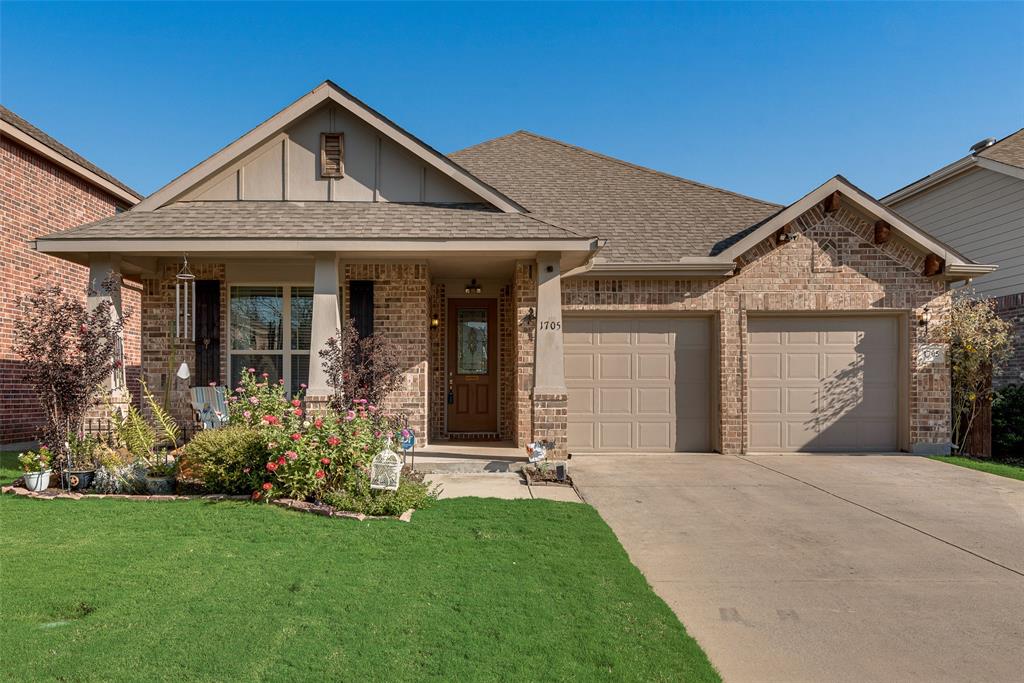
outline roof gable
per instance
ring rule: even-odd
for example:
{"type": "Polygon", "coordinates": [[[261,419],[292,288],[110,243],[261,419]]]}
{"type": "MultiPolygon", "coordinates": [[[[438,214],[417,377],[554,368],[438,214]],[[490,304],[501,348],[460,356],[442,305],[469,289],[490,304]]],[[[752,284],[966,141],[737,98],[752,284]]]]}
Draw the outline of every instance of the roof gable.
{"type": "Polygon", "coordinates": [[[172,202],[183,200],[237,200],[251,190],[254,199],[345,200],[486,202],[505,212],[522,212],[522,207],[330,81],[326,82],[142,201],[134,210],[151,211],[172,202]],[[345,143],[354,150],[352,173],[341,179],[319,179],[311,172],[319,149],[319,134],[335,130],[352,137],[345,143]],[[290,194],[291,181],[283,178],[301,164],[308,164],[310,178],[299,185],[295,197],[290,194]],[[383,177],[379,170],[385,167],[395,171],[383,177]],[[280,196],[272,196],[276,185],[282,188],[280,196]],[[252,177],[245,177],[247,168],[253,168],[252,177]]]}

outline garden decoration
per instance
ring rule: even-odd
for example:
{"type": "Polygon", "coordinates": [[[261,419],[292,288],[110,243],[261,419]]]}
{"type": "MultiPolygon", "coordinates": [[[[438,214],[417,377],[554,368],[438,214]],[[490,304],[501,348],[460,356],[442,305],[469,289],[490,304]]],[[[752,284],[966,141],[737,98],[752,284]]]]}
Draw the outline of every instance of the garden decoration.
{"type": "Polygon", "coordinates": [[[49,485],[50,476],[52,472],[49,467],[52,456],[46,446],[40,446],[38,452],[29,451],[20,454],[18,458],[24,472],[23,476],[26,490],[37,492],[45,490],[49,485]]]}
{"type": "Polygon", "coordinates": [[[415,434],[413,429],[405,428],[400,431],[400,445],[403,451],[403,465],[411,452],[412,456],[410,465],[414,470],[415,464],[415,434]]]}
{"type": "Polygon", "coordinates": [[[383,450],[373,458],[371,465],[370,488],[376,490],[398,490],[400,475],[402,467],[402,460],[392,449],[390,435],[383,450]]]}
{"type": "Polygon", "coordinates": [[[195,341],[195,276],[189,268],[186,255],[184,255],[182,267],[176,275],[175,290],[175,335],[178,339],[195,341]]]}
{"type": "Polygon", "coordinates": [[[535,463],[545,459],[546,457],[547,448],[545,444],[541,442],[533,442],[528,444],[526,449],[528,456],[529,463],[535,463]]]}

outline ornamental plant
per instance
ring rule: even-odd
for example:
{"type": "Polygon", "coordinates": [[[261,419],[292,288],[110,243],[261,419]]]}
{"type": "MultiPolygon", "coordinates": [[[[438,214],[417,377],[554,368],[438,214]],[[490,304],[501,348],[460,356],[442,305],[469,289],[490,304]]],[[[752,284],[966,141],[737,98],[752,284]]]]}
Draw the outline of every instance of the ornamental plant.
{"type": "MultiPolygon", "coordinates": [[[[286,394],[283,378],[275,382],[270,382],[268,372],[257,376],[255,368],[248,368],[242,375],[240,380],[234,391],[227,399],[231,425],[244,425],[255,427],[273,423],[281,418],[289,408],[293,407],[286,394]]],[[[306,387],[303,383],[299,392],[293,399],[301,404],[302,392],[306,387]]]]}
{"type": "Polygon", "coordinates": [[[992,401],[993,396],[991,378],[1011,352],[1011,325],[997,316],[993,300],[976,298],[973,292],[962,290],[953,294],[949,315],[939,330],[949,340],[952,375],[952,412],[954,445],[962,452],[975,419],[983,405],[992,401]]]}
{"type": "MultiPolygon", "coordinates": [[[[69,436],[81,432],[86,411],[102,398],[101,384],[123,365],[120,337],[124,324],[109,301],[103,301],[90,311],[81,297],[68,295],[60,286],[35,287],[30,294],[17,298],[17,316],[14,326],[14,351],[23,360],[26,381],[33,388],[42,408],[41,440],[53,448],[55,468],[59,470],[67,460],[69,436]]],[[[101,286],[106,291],[113,291],[120,283],[109,278],[101,286]]]]}
{"type": "Polygon", "coordinates": [[[392,341],[381,335],[371,335],[360,339],[353,319],[349,319],[345,326],[327,340],[327,344],[319,353],[327,379],[327,383],[334,391],[329,407],[339,413],[344,413],[354,400],[363,400],[369,405],[382,405],[387,397],[402,384],[402,369],[398,348],[392,341]]]}
{"type": "Polygon", "coordinates": [[[341,415],[332,411],[320,416],[306,416],[297,400],[277,420],[268,415],[263,417],[263,428],[267,446],[267,459],[263,466],[265,481],[252,495],[255,500],[284,497],[300,500],[321,500],[325,492],[343,489],[352,477],[368,473],[373,457],[382,450],[388,435],[393,435],[397,423],[394,418],[382,415],[373,404],[361,398],[341,415]]]}
{"type": "Polygon", "coordinates": [[[50,467],[52,454],[46,445],[39,447],[38,451],[27,451],[19,454],[18,460],[24,472],[44,472],[50,467]]]}

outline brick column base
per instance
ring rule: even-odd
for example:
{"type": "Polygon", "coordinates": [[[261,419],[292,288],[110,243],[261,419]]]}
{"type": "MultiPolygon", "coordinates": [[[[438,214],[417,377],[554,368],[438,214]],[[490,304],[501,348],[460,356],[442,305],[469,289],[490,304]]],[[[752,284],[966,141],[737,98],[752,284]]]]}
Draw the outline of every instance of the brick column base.
{"type": "Polygon", "coordinates": [[[548,460],[564,460],[567,455],[567,394],[535,394],[532,399],[533,441],[538,442],[553,443],[555,447],[548,449],[548,460]]]}
{"type": "Polygon", "coordinates": [[[310,415],[317,415],[321,416],[325,414],[329,407],[332,396],[328,395],[307,395],[304,397],[306,413],[310,415]]]}

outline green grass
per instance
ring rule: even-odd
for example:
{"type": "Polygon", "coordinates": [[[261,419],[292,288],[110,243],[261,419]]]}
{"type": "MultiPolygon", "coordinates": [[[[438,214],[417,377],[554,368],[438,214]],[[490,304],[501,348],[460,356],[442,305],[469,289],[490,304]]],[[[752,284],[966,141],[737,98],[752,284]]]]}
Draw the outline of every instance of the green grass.
{"type": "Polygon", "coordinates": [[[20,466],[17,460],[19,453],[11,451],[0,451],[0,484],[7,485],[22,474],[20,466]]]}
{"type": "Polygon", "coordinates": [[[951,464],[1018,480],[1024,480],[1024,467],[1003,463],[958,456],[932,456],[932,459],[951,464]]]}
{"type": "Polygon", "coordinates": [[[717,673],[668,607],[653,592],[594,509],[583,504],[465,498],[442,501],[415,514],[412,523],[326,519],[261,505],[231,502],[40,501],[0,497],[4,545],[0,575],[2,676],[10,680],[314,680],[375,681],[624,680],[717,681],[717,673]]]}

